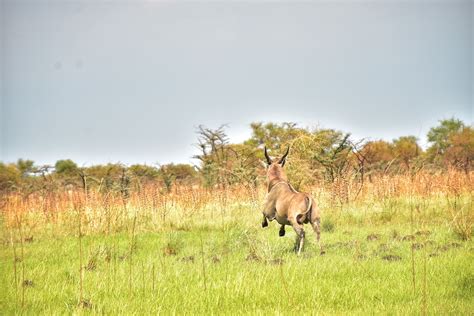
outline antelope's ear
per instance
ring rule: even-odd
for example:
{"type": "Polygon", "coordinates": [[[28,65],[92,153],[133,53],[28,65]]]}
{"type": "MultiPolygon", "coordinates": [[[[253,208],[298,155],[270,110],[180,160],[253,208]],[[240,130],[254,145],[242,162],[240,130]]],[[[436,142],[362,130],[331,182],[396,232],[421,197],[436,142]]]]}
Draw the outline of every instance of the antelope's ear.
{"type": "Polygon", "coordinates": [[[283,167],[285,165],[287,156],[288,156],[290,147],[288,146],[286,153],[285,153],[279,161],[278,163],[283,167]]]}

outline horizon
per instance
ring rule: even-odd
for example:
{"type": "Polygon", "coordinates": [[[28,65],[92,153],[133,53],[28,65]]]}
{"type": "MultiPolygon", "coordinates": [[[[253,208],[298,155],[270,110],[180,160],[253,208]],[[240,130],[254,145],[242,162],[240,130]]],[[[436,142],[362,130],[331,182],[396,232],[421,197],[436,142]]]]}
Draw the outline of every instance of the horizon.
{"type": "MultiPolygon", "coordinates": [[[[46,165],[53,166],[59,160],[63,160],[70,159],[82,167],[88,167],[96,165],[117,164],[122,164],[126,166],[130,166],[135,164],[139,164],[153,166],[157,166],[167,164],[182,164],[197,165],[191,161],[199,161],[198,159],[191,157],[189,161],[170,161],[165,163],[157,161],[153,162],[143,161],[124,162],[119,160],[117,161],[104,161],[92,162],[90,163],[77,161],[69,157],[61,157],[53,161],[45,162],[43,161],[39,162],[29,157],[19,157],[13,161],[4,161],[0,160],[0,162],[9,163],[16,163],[19,159],[28,160],[33,160],[36,165],[46,165]]],[[[354,138],[354,135],[349,131],[345,131],[332,128],[328,126],[304,126],[297,124],[297,127],[310,130],[315,129],[331,129],[345,133],[351,134],[350,138],[356,141],[364,140],[365,142],[382,140],[389,143],[398,138],[404,136],[415,136],[417,139],[417,143],[419,144],[423,151],[427,150],[429,146],[426,135],[428,131],[423,136],[426,142],[423,142],[421,138],[412,134],[404,134],[391,139],[386,139],[378,138],[374,139],[366,138],[354,138]]],[[[246,140],[250,139],[251,135],[250,123],[248,137],[240,139],[239,141],[233,141],[229,136],[229,144],[236,144],[244,142],[246,140]]],[[[447,117],[436,121],[438,122],[445,119],[460,119],[456,117],[447,117]]],[[[265,124],[268,123],[295,123],[293,122],[261,122],[265,124]]],[[[196,142],[192,146],[196,149],[196,153],[198,153],[196,146],[195,148],[196,142]]],[[[467,126],[473,126],[469,124],[461,120],[467,126]]],[[[430,128],[435,126],[431,126],[430,128]]]]}
{"type": "Polygon", "coordinates": [[[399,136],[414,135],[425,150],[427,145],[426,134],[439,120],[456,117],[468,125],[473,125],[474,80],[473,73],[474,34],[473,27],[474,6],[472,1],[381,1],[359,2],[350,1],[268,2],[165,2],[144,1],[124,3],[58,2],[46,1],[7,1],[0,4],[1,36],[0,161],[13,162],[20,158],[33,160],[40,164],[50,164],[60,159],[71,159],[81,165],[121,162],[125,164],[144,163],[192,163],[195,152],[196,128],[201,124],[213,129],[225,123],[231,144],[251,137],[251,122],[295,122],[301,127],[330,128],[350,133],[354,139],[391,141],[399,136]]]}
{"type": "MultiPolygon", "coordinates": [[[[190,157],[189,161],[170,161],[165,163],[157,161],[153,162],[145,161],[139,162],[141,161],[124,162],[119,160],[117,161],[104,161],[92,162],[90,163],[77,161],[69,157],[62,157],[53,161],[45,162],[40,162],[39,165],[48,166],[53,166],[59,160],[63,160],[70,159],[82,167],[88,167],[96,165],[118,164],[122,164],[126,166],[130,166],[136,164],[155,166],[170,164],[188,164],[193,166],[197,165],[191,161],[199,161],[197,158],[190,157]]],[[[412,134],[406,134],[400,135],[391,139],[387,139],[377,138],[373,139],[365,137],[358,138],[354,138],[354,135],[349,131],[338,130],[327,126],[302,126],[297,123],[297,128],[303,128],[308,130],[321,129],[331,129],[345,133],[349,133],[352,140],[358,141],[362,140],[366,142],[373,141],[385,141],[389,143],[402,136],[416,136],[418,145],[422,148],[423,152],[429,148],[429,143],[427,140],[426,132],[423,137],[425,141],[424,143],[422,138],[412,134]]],[[[249,133],[247,137],[235,142],[229,136],[229,144],[238,144],[250,139],[252,133],[249,133]]],[[[4,161],[0,160],[0,162],[9,163],[16,163],[19,159],[28,160],[33,160],[37,166],[38,165],[38,161],[31,159],[28,157],[19,157],[13,161],[4,161]]],[[[264,124],[269,123],[295,123],[293,122],[260,122],[264,124]]],[[[441,119],[436,122],[446,119],[460,119],[453,116],[441,119]]],[[[467,126],[472,126],[472,124],[468,124],[462,120],[461,121],[467,126]]],[[[193,145],[197,152],[196,142],[193,145]]],[[[249,123],[249,132],[251,129],[249,123]]],[[[227,131],[227,126],[224,130],[227,131]]],[[[221,124],[222,127],[225,124],[221,124]]],[[[435,126],[431,126],[430,128],[435,126]]]]}

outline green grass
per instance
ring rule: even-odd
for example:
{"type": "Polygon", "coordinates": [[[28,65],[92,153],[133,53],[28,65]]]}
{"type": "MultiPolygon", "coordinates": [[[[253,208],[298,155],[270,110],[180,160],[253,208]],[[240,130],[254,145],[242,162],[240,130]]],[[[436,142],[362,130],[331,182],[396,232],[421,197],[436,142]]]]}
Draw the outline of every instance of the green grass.
{"type": "MultiPolygon", "coordinates": [[[[72,313],[113,314],[147,314],[152,313],[175,314],[339,314],[344,313],[367,314],[435,314],[472,315],[474,308],[474,242],[460,240],[449,226],[449,221],[440,216],[431,217],[418,213],[412,230],[407,204],[394,204],[387,210],[365,210],[355,207],[326,213],[328,222],[322,236],[327,255],[320,256],[313,233],[306,224],[307,245],[300,258],[292,252],[295,235],[290,227],[283,238],[278,237],[278,227],[274,222],[266,229],[260,228],[260,215],[248,205],[234,205],[224,218],[217,217],[215,224],[208,219],[188,221],[186,225],[177,223],[153,230],[146,226],[147,217],[142,217],[137,224],[137,231],[131,248],[131,224],[128,231],[108,234],[92,232],[83,238],[84,296],[85,306],[79,307],[79,242],[72,229],[69,234],[59,234],[60,228],[36,227],[25,235],[32,234],[34,240],[24,243],[24,278],[32,282],[21,287],[21,262],[17,262],[18,287],[15,286],[13,251],[8,230],[4,229],[0,258],[0,314],[68,314],[72,313]],[[412,256],[414,244],[415,288],[413,287],[412,256]],[[236,222],[236,215],[241,215],[245,222],[236,222]],[[386,212],[394,212],[399,215],[388,216],[386,212]],[[24,289],[24,305],[21,298],[24,289]]],[[[20,255],[20,244],[15,242],[16,252],[20,255]]],[[[433,207],[429,214],[437,214],[437,208],[433,207]]]]}

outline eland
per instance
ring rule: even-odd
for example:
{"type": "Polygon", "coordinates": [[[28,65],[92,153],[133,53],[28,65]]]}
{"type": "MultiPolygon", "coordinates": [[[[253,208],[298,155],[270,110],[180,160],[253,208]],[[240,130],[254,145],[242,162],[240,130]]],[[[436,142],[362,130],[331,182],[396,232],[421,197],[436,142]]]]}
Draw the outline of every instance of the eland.
{"type": "Polygon", "coordinates": [[[285,225],[291,225],[295,231],[297,236],[295,246],[295,251],[299,255],[303,249],[305,237],[305,232],[302,224],[310,223],[316,234],[316,238],[320,249],[320,253],[324,255],[324,251],[320,241],[320,211],[312,197],[307,193],[297,192],[288,181],[284,168],[285,163],[289,152],[289,147],[284,155],[279,159],[273,159],[269,156],[266,146],[264,150],[267,166],[267,193],[264,205],[262,227],[268,227],[268,221],[276,220],[280,225],[279,236],[285,236],[285,225]]]}

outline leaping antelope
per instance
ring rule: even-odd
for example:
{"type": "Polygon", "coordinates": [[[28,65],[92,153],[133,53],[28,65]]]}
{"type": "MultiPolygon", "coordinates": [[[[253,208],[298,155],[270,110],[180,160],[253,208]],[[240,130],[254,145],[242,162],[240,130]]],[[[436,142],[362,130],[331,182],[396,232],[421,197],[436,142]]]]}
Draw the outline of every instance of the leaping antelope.
{"type": "Polygon", "coordinates": [[[318,244],[320,248],[320,253],[324,254],[323,248],[320,242],[320,212],[313,198],[307,193],[297,192],[288,182],[287,177],[283,168],[285,164],[289,151],[289,147],[284,155],[279,159],[272,160],[268,154],[266,147],[264,148],[267,165],[267,174],[268,188],[263,211],[263,218],[262,227],[268,227],[268,221],[276,220],[281,225],[279,233],[279,236],[285,236],[285,225],[291,225],[295,231],[297,235],[295,246],[295,251],[299,255],[304,246],[305,233],[302,225],[310,222],[315,232],[318,244]]]}

